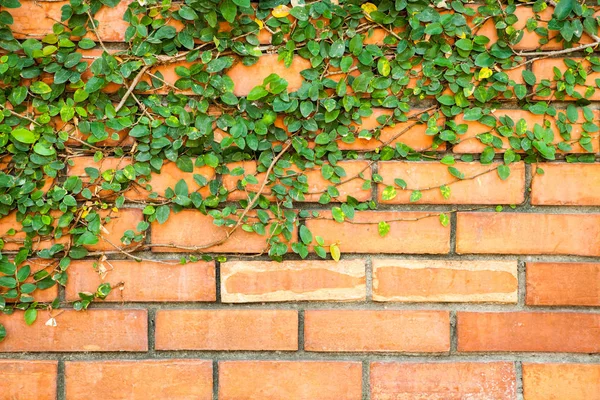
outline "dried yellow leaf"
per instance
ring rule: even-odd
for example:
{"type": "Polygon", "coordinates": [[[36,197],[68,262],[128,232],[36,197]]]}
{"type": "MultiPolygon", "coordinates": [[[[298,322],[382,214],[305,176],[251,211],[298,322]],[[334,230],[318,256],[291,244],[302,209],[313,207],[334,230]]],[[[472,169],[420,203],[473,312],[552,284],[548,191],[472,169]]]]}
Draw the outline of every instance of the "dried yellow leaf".
{"type": "Polygon", "coordinates": [[[281,18],[286,17],[290,14],[289,13],[290,8],[284,5],[279,5],[272,10],[272,15],[277,18],[281,18]]]}
{"type": "Polygon", "coordinates": [[[370,17],[371,13],[378,10],[377,6],[372,3],[369,2],[364,4],[361,7],[368,21],[373,21],[370,17]]]}

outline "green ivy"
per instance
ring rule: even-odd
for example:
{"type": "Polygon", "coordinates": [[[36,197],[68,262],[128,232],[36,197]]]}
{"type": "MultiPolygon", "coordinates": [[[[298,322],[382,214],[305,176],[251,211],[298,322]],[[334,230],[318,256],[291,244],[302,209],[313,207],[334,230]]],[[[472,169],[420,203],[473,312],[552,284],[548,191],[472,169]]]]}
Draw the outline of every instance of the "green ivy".
{"type": "MultiPolygon", "coordinates": [[[[589,102],[600,82],[586,85],[588,74],[600,71],[600,60],[593,53],[600,41],[594,8],[575,0],[521,2],[488,0],[478,6],[459,0],[332,1],[268,0],[252,5],[249,0],[132,1],[122,19],[129,24],[125,34],[126,48],[107,49],[105,42],[91,39],[101,23],[93,17],[102,7],[116,7],[119,0],[73,0],[62,8],[61,20],[44,39],[15,40],[11,29],[13,9],[20,7],[18,0],[0,0],[0,47],[6,51],[0,58],[0,143],[4,165],[0,175],[0,217],[14,213],[25,234],[9,229],[0,246],[18,243],[18,253],[2,251],[0,261],[0,310],[7,314],[23,309],[28,325],[35,321],[38,309],[65,307],[58,299],[48,305],[35,301],[34,292],[67,283],[70,260],[104,256],[86,248],[97,243],[112,212],[129,205],[143,209],[144,221],[123,236],[121,245],[133,246],[133,250],[114,249],[123,256],[142,260],[131,251],[146,249],[145,236],[152,222],[165,223],[172,214],[188,208],[209,215],[228,232],[220,244],[238,229],[264,236],[269,256],[278,261],[291,252],[305,259],[311,248],[321,258],[341,256],[338,244],[313,234],[302,221],[325,217],[309,210],[296,211],[298,202],[311,195],[306,173],[316,170],[331,184],[319,194],[319,204],[332,204],[330,219],[351,224],[355,211],[376,209],[374,201],[360,202],[351,196],[340,202],[338,185],[352,179],[362,180],[365,190],[384,181],[380,174],[348,176],[340,161],[362,159],[372,162],[390,160],[439,160],[455,180],[427,190],[439,190],[445,199],[451,198],[451,182],[470,178],[455,161],[479,161],[504,180],[510,179],[511,164],[523,160],[528,163],[557,159],[558,151],[568,153],[576,143],[589,154],[566,154],[568,162],[595,162],[592,143],[600,130],[589,102]],[[273,73],[244,97],[234,95],[234,83],[224,72],[238,61],[249,67],[269,52],[290,67],[296,56],[309,61],[310,68],[301,71],[304,82],[298,90],[289,93],[287,80],[273,73]],[[182,172],[193,173],[195,167],[212,167],[219,176],[238,176],[237,188],[226,188],[220,179],[193,174],[194,182],[207,191],[192,190],[183,179],[164,193],[152,193],[149,201],[128,202],[124,194],[133,187],[151,188],[150,174],[160,172],[165,162],[174,162],[182,172]],[[423,152],[403,144],[380,140],[381,129],[399,124],[424,125],[433,145],[423,152]],[[133,163],[102,171],[91,165],[85,168],[86,177],[67,176],[65,170],[80,156],[92,156],[96,162],[108,157],[131,158],[133,163]],[[481,153],[458,156],[435,151],[444,145],[448,149],[464,141],[471,120],[488,127],[474,139],[485,146],[481,153]],[[553,79],[541,79],[526,68],[535,60],[555,55],[566,57],[564,73],[555,68],[553,79]],[[540,45],[560,42],[562,50],[525,53],[514,49],[525,36],[537,33],[540,45]],[[543,117],[540,125],[493,114],[507,104],[543,117]],[[183,61],[191,63],[174,68],[179,78],[172,86],[153,67],[183,61]],[[342,151],[339,146],[365,138],[381,144],[369,151],[342,151]],[[363,119],[371,116],[375,107],[390,111],[376,119],[380,125],[374,130],[357,129],[363,119]],[[248,185],[261,189],[236,204],[227,201],[231,191],[245,191],[248,185]],[[518,10],[526,6],[534,12],[522,30],[516,28],[518,10]],[[135,145],[106,146],[106,141],[122,141],[118,133],[127,129],[135,145]],[[229,166],[238,161],[256,161],[257,173],[229,166]],[[27,261],[34,257],[48,260],[50,268],[35,270],[27,261]],[[101,49],[103,54],[88,65],[84,50],[101,49]],[[479,33],[483,25],[494,25],[498,40],[479,33]],[[549,22],[539,15],[550,5],[556,6],[549,22]],[[270,44],[260,44],[259,30],[269,31],[270,44]],[[267,197],[259,174],[266,174],[271,193],[267,197]],[[381,45],[370,44],[369,37],[384,32],[381,45]],[[38,242],[51,239],[57,243],[40,251],[38,242]],[[522,84],[508,74],[521,67],[522,84]],[[571,137],[575,122],[581,126],[580,138],[571,137]],[[121,88],[113,94],[102,90],[113,83],[121,88]],[[583,35],[593,38],[590,44],[580,45],[583,35]],[[561,138],[554,137],[551,121],[555,124],[561,138]],[[155,94],[156,89],[169,89],[166,95],[155,94]],[[300,239],[292,243],[294,231],[298,230],[300,239]],[[574,100],[564,107],[567,96],[574,100]]],[[[410,191],[410,202],[419,203],[425,189],[410,188],[400,175],[384,187],[381,198],[389,201],[403,191],[410,191]]],[[[110,294],[111,286],[103,283],[95,293],[81,293],[73,308],[80,310],[110,294]]],[[[180,261],[211,259],[204,246],[180,261]]],[[[391,234],[390,221],[373,221],[382,237],[391,234]]],[[[441,225],[449,226],[449,214],[437,213],[441,225]]],[[[0,341],[7,333],[0,324],[0,341]]]]}

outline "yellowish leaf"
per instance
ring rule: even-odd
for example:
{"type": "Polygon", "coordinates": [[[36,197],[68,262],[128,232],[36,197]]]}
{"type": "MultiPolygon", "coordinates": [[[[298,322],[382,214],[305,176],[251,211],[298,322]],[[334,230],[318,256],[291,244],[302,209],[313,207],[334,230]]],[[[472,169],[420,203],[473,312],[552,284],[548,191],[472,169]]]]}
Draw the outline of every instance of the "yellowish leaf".
{"type": "Polygon", "coordinates": [[[277,18],[281,18],[286,17],[289,15],[290,8],[284,5],[279,5],[272,10],[272,15],[277,18]]]}
{"type": "Polygon", "coordinates": [[[371,13],[378,10],[377,6],[372,3],[368,2],[364,4],[361,7],[364,13],[367,20],[372,21],[373,21],[370,17],[371,13]]]}
{"type": "Polygon", "coordinates": [[[492,70],[486,67],[483,67],[479,72],[478,76],[478,80],[481,80],[486,79],[492,76],[493,72],[492,70]]]}
{"type": "Polygon", "coordinates": [[[260,30],[262,30],[264,28],[264,24],[262,20],[258,19],[254,19],[254,22],[258,25],[260,30]]]}
{"type": "Polygon", "coordinates": [[[330,245],[330,252],[332,259],[336,261],[336,262],[340,260],[341,254],[340,250],[337,244],[334,244],[330,245]]]}

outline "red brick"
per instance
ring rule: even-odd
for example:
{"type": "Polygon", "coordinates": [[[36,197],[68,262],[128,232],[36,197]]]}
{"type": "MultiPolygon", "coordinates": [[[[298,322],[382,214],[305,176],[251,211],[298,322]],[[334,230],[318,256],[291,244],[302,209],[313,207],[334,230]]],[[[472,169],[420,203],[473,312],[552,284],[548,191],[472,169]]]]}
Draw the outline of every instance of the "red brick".
{"type": "Polygon", "coordinates": [[[0,384],[0,398],[9,400],[18,399],[55,400],[57,393],[56,386],[58,365],[57,361],[12,360],[0,360],[0,376],[2,376],[2,381],[0,384]]]}
{"type": "Polygon", "coordinates": [[[370,383],[372,400],[407,400],[411,399],[450,400],[479,399],[512,400],[516,399],[516,382],[514,363],[504,362],[478,363],[410,363],[388,362],[376,362],[371,364],[370,383]]]}
{"type": "Polygon", "coordinates": [[[298,316],[296,311],[292,310],[162,310],[157,313],[156,322],[156,349],[161,350],[298,350],[298,316]]]}
{"type": "MultiPolygon", "coordinates": [[[[61,22],[61,11],[62,7],[70,3],[66,1],[40,2],[30,0],[23,0],[20,7],[9,11],[13,17],[14,21],[10,28],[14,33],[15,38],[20,39],[27,39],[31,38],[40,39],[53,32],[52,28],[54,24],[61,22]]],[[[104,6],[94,15],[94,19],[100,22],[97,25],[98,32],[102,40],[106,42],[120,42],[124,40],[126,30],[129,26],[129,23],[123,20],[123,16],[126,11],[130,1],[126,0],[119,3],[113,8],[104,6]]],[[[87,36],[96,41],[96,35],[91,31],[87,36]]]]}
{"type": "MultiPolygon", "coordinates": [[[[545,79],[551,80],[552,88],[556,88],[556,83],[554,80],[554,67],[558,68],[563,74],[568,69],[562,58],[545,58],[547,59],[538,60],[532,63],[532,71],[536,76],[538,83],[545,79]]],[[[600,78],[600,72],[588,72],[587,76],[585,80],[585,85],[575,85],[575,91],[584,97],[587,86],[590,86],[596,89],[594,93],[589,97],[587,97],[588,100],[595,101],[600,100],[600,91],[597,87],[595,81],[600,78]]],[[[569,57],[570,60],[582,63],[583,68],[589,69],[591,66],[588,60],[575,57],[569,57]]],[[[573,100],[574,97],[566,96],[564,100],[573,100]]],[[[535,96],[535,98],[550,98],[547,96],[535,96]]],[[[553,89],[552,94],[552,99],[556,99],[553,89]]]]}
{"type": "Polygon", "coordinates": [[[533,173],[531,199],[532,204],[541,205],[587,205],[591,206],[600,205],[600,165],[596,164],[541,163],[536,166],[545,172],[542,174],[533,173]]]}
{"type": "Polygon", "coordinates": [[[366,296],[365,275],[365,262],[361,260],[321,261],[304,260],[306,261],[286,261],[282,262],[266,261],[234,261],[221,263],[221,301],[226,302],[236,303],[253,302],[319,300],[323,301],[340,300],[365,300],[366,296]]]}
{"type": "Polygon", "coordinates": [[[127,208],[116,211],[103,211],[98,213],[104,222],[105,217],[110,217],[109,221],[103,224],[100,235],[99,244],[84,246],[91,251],[114,251],[118,248],[132,248],[140,244],[134,242],[129,245],[125,245],[120,241],[126,230],[132,230],[137,231],[137,226],[139,222],[143,221],[142,209],[127,208]]]}
{"type": "MultiPolygon", "coordinates": [[[[208,186],[199,187],[194,178],[194,175],[201,175],[209,182],[215,178],[215,172],[213,168],[207,167],[194,167],[193,172],[182,172],[174,162],[166,162],[161,168],[160,172],[151,174],[150,179],[142,181],[141,179],[131,184],[129,188],[123,193],[127,200],[153,200],[148,196],[155,191],[158,194],[157,201],[164,200],[167,188],[174,190],[176,184],[182,179],[186,182],[190,193],[197,191],[204,197],[210,196],[210,192],[208,186]],[[147,185],[151,186],[151,190],[146,190],[147,185]]],[[[75,165],[69,166],[68,173],[69,176],[78,176],[85,182],[89,182],[89,177],[84,170],[89,167],[95,168],[101,172],[121,170],[132,163],[131,158],[125,158],[107,157],[98,162],[94,161],[93,157],[77,157],[72,159],[75,165]]],[[[115,193],[107,190],[101,190],[100,185],[103,179],[99,178],[96,184],[88,186],[93,194],[102,197],[110,197],[115,195],[115,193]]]]}
{"type": "Polygon", "coordinates": [[[378,301],[428,302],[487,302],[516,303],[518,290],[517,267],[517,261],[465,261],[373,259],[373,300],[378,301]]]}
{"type": "MultiPolygon", "coordinates": [[[[370,140],[366,139],[357,139],[352,143],[346,143],[340,140],[338,141],[338,145],[341,150],[374,150],[386,144],[392,147],[399,143],[405,144],[416,151],[432,150],[434,135],[426,135],[427,124],[421,123],[416,124],[417,121],[399,122],[391,126],[386,126],[380,129],[379,137],[375,138],[375,132],[381,125],[376,119],[383,115],[391,115],[392,111],[380,108],[374,108],[372,114],[367,117],[363,117],[360,124],[353,124],[356,128],[357,135],[361,130],[367,130],[372,131],[374,137],[370,140]]],[[[445,119],[440,117],[437,124],[439,126],[443,126],[445,119]]],[[[409,115],[415,115],[423,110],[416,109],[409,115]]],[[[446,150],[444,144],[433,150],[446,150]]]]}
{"type": "Polygon", "coordinates": [[[329,352],[384,352],[388,351],[413,353],[428,352],[440,353],[448,351],[450,346],[449,315],[447,311],[403,311],[388,310],[382,311],[360,310],[305,310],[305,347],[306,351],[329,352]]]}
{"type": "MultiPolygon", "coordinates": [[[[7,252],[18,251],[23,245],[26,234],[23,230],[23,226],[22,221],[17,221],[17,212],[14,211],[5,216],[0,216],[0,237],[5,243],[2,251],[9,251],[7,252]],[[13,228],[16,232],[14,235],[7,235],[7,232],[13,228]]],[[[49,248],[56,244],[61,244],[66,245],[69,241],[69,235],[63,235],[60,239],[56,239],[52,236],[48,235],[42,237],[38,236],[33,239],[32,249],[36,251],[49,248]]],[[[56,218],[56,215],[52,214],[50,215],[56,218]]]]}
{"type": "Polygon", "coordinates": [[[26,326],[22,312],[16,312],[12,316],[0,315],[0,323],[5,326],[7,333],[6,339],[0,343],[0,352],[68,352],[113,351],[147,351],[147,310],[135,309],[94,309],[82,312],[72,310],[54,311],[56,326],[45,325],[51,315],[43,311],[39,311],[37,320],[30,326],[26,326]]]}
{"type": "Polygon", "coordinates": [[[66,287],[66,297],[68,301],[78,300],[80,292],[95,292],[100,284],[108,282],[113,289],[105,301],[151,302],[184,301],[216,301],[215,284],[215,267],[214,262],[193,262],[179,265],[176,261],[168,261],[176,265],[171,265],[158,262],[146,261],[141,262],[126,260],[107,260],[100,263],[86,260],[73,261],[69,267],[69,280],[66,287]]]}
{"type": "Polygon", "coordinates": [[[465,175],[465,179],[461,180],[452,176],[448,170],[449,167],[438,162],[418,162],[389,161],[378,163],[378,173],[383,177],[383,182],[378,185],[379,201],[384,204],[409,204],[412,191],[417,190],[421,191],[423,197],[417,202],[423,204],[518,204],[523,202],[525,197],[525,167],[523,162],[510,165],[511,174],[509,178],[503,181],[498,175],[497,169],[502,163],[494,163],[490,165],[483,165],[478,162],[467,163],[459,162],[453,166],[465,175]],[[393,186],[397,192],[397,196],[390,200],[382,200],[383,190],[388,186],[393,186]],[[446,200],[442,194],[440,188],[443,184],[451,189],[451,196],[446,200]],[[402,189],[394,183],[394,179],[403,179],[407,185],[407,189],[402,189]]]}
{"type": "MultiPolygon", "coordinates": [[[[337,164],[346,171],[346,177],[341,177],[339,185],[323,178],[319,167],[308,169],[301,173],[307,177],[308,183],[308,193],[304,195],[307,202],[317,202],[323,193],[325,193],[330,186],[335,186],[341,195],[335,198],[336,201],[345,202],[350,195],[359,201],[363,202],[371,199],[371,189],[363,189],[362,187],[365,180],[371,180],[371,172],[370,163],[366,161],[342,161],[337,164]]],[[[257,173],[257,169],[256,162],[251,161],[232,163],[228,165],[230,170],[240,167],[244,169],[244,174],[239,176],[223,175],[223,184],[228,190],[233,191],[229,194],[228,199],[233,201],[244,200],[248,199],[248,192],[255,193],[260,189],[265,179],[265,173],[257,173]],[[244,179],[248,175],[255,175],[259,184],[247,184],[246,191],[236,190],[238,182],[244,179]]],[[[302,172],[294,166],[290,168],[282,171],[281,177],[302,172]]],[[[271,198],[275,197],[270,190],[273,184],[269,184],[262,194],[271,198]]],[[[278,180],[277,184],[284,184],[278,180]]]]}
{"type": "Polygon", "coordinates": [[[306,225],[314,235],[323,237],[328,245],[337,242],[342,253],[393,253],[402,254],[406,253],[435,254],[447,253],[449,249],[450,228],[440,225],[438,213],[416,212],[397,212],[393,211],[377,212],[373,211],[361,212],[356,212],[354,219],[340,224],[332,219],[329,211],[320,212],[320,217],[306,220],[306,225]],[[390,231],[385,237],[381,237],[378,232],[378,225],[382,220],[390,224],[390,231]]]}
{"type": "Polygon", "coordinates": [[[220,361],[219,366],[219,400],[237,400],[241,399],[254,400],[358,400],[362,398],[362,367],[360,362],[310,361],[220,361]]]}
{"type": "Polygon", "coordinates": [[[213,386],[212,381],[212,362],[204,360],[186,360],[171,359],[167,360],[135,360],[127,361],[123,360],[107,361],[77,361],[65,363],[65,372],[66,400],[73,400],[87,398],[100,398],[109,399],[126,398],[132,400],[144,400],[152,398],[169,399],[200,399],[208,400],[212,399],[213,386]]]}
{"type": "MultiPolygon", "coordinates": [[[[213,252],[250,253],[262,253],[267,247],[267,235],[262,236],[254,232],[250,233],[239,228],[221,244],[215,245],[218,241],[226,238],[227,233],[233,228],[214,225],[214,218],[195,210],[184,210],[178,213],[171,213],[167,221],[161,225],[157,222],[152,223],[152,232],[151,241],[153,251],[158,252],[185,251],[196,251],[200,250],[213,252]],[[190,232],[202,232],[202,235],[190,235],[190,232]]],[[[258,222],[257,218],[250,218],[249,224],[258,222]]]]}
{"type": "Polygon", "coordinates": [[[600,256],[600,214],[547,214],[525,213],[494,213],[484,212],[470,213],[458,213],[457,230],[457,253],[462,254],[476,253],[489,254],[557,254],[591,256],[600,256]]]}
{"type": "Polygon", "coordinates": [[[600,400],[600,364],[545,364],[523,363],[523,383],[524,399],[529,400],[600,400]]]}
{"type": "Polygon", "coordinates": [[[303,79],[299,72],[311,68],[310,61],[299,56],[294,56],[291,66],[289,68],[285,66],[283,61],[278,60],[279,54],[265,54],[260,57],[256,63],[250,66],[246,66],[239,62],[229,69],[226,73],[234,82],[234,88],[233,93],[237,96],[247,96],[253,88],[262,84],[265,78],[272,74],[276,74],[285,79],[288,83],[288,92],[293,92],[297,90],[302,86],[303,79]]]}
{"type": "Polygon", "coordinates": [[[517,312],[480,313],[476,312],[459,312],[457,318],[458,342],[458,350],[462,352],[560,352],[583,353],[600,353],[600,314],[571,313],[517,312]]]}
{"type": "Polygon", "coordinates": [[[526,303],[530,305],[547,305],[551,306],[562,305],[585,306],[600,306],[600,264],[590,263],[527,263],[526,270],[527,280],[526,303]]]}
{"type": "MultiPolygon", "coordinates": [[[[494,149],[498,153],[502,153],[511,147],[508,138],[503,136],[489,126],[477,121],[465,121],[463,113],[454,118],[455,124],[466,124],[468,127],[466,132],[460,136],[460,143],[453,146],[452,151],[455,153],[481,153],[488,145],[482,143],[476,136],[481,134],[490,133],[497,137],[502,141],[503,145],[501,149],[494,149]]],[[[494,111],[491,115],[497,119],[497,126],[501,126],[500,117],[509,117],[515,124],[522,119],[526,120],[527,130],[533,130],[535,125],[544,126],[545,121],[549,121],[551,130],[554,134],[554,145],[565,141],[560,135],[560,131],[557,125],[555,118],[545,115],[537,115],[527,111],[518,109],[499,109],[494,111]]],[[[583,131],[582,125],[585,121],[582,112],[580,112],[578,122],[572,124],[571,139],[569,142],[571,149],[565,153],[588,153],[588,151],[582,148],[578,143],[583,131]]],[[[598,138],[597,137],[592,140],[592,149],[596,152],[600,151],[598,138]]]]}

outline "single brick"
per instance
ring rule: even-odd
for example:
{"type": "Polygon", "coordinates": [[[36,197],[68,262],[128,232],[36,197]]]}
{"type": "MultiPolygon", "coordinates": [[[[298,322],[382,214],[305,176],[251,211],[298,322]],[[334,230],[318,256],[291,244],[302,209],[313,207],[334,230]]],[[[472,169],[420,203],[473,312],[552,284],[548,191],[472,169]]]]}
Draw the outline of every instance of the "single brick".
{"type": "Polygon", "coordinates": [[[518,287],[517,266],[517,261],[492,261],[488,260],[478,261],[421,260],[373,259],[373,301],[432,302],[489,302],[516,303],[518,287]]]}
{"type": "MultiPolygon", "coordinates": [[[[65,5],[69,5],[69,1],[38,2],[33,0],[23,0],[20,7],[9,11],[12,16],[14,21],[10,28],[14,33],[15,39],[42,39],[47,35],[53,32],[52,28],[54,24],[60,23],[62,11],[61,10],[65,5]]],[[[96,26],[101,39],[105,42],[119,42],[124,41],[125,31],[129,27],[129,23],[123,20],[123,16],[127,10],[128,6],[131,1],[126,0],[118,3],[113,7],[104,6],[94,15],[94,19],[98,22],[96,26]]],[[[86,37],[96,40],[96,35],[91,31],[86,37]]]]}
{"type": "MultiPolygon", "coordinates": [[[[499,133],[496,129],[489,126],[478,121],[466,121],[463,114],[460,114],[453,119],[456,124],[467,124],[467,129],[465,133],[459,136],[461,142],[453,146],[452,151],[455,153],[481,153],[488,145],[481,142],[477,136],[488,133],[499,138],[503,144],[502,149],[495,148],[494,151],[501,153],[511,148],[508,138],[499,133]]],[[[555,118],[545,115],[537,115],[525,110],[515,109],[499,109],[494,111],[491,115],[497,119],[497,129],[502,125],[502,120],[507,117],[515,124],[522,120],[526,122],[527,130],[532,131],[536,125],[544,126],[546,121],[550,123],[550,128],[554,134],[553,144],[557,144],[566,141],[562,138],[555,118]]],[[[563,153],[589,153],[577,142],[581,137],[583,130],[582,126],[585,121],[583,114],[580,110],[578,121],[572,124],[571,137],[569,142],[571,149],[563,153]]],[[[591,143],[594,152],[600,151],[600,142],[596,136],[591,143]]],[[[511,131],[516,134],[514,126],[511,131]]],[[[597,117],[597,111],[593,111],[597,117]]],[[[560,153],[564,151],[557,150],[560,153]]]]}
{"type": "MultiPolygon", "coordinates": [[[[187,251],[196,251],[200,250],[214,252],[247,253],[262,253],[267,247],[268,235],[262,235],[252,232],[247,232],[239,228],[227,239],[227,234],[233,227],[218,226],[213,223],[214,219],[211,215],[203,215],[200,211],[192,210],[184,210],[178,213],[171,213],[167,221],[162,224],[153,221],[151,240],[153,251],[158,252],[187,251]],[[201,234],[191,235],[192,231],[201,234]]],[[[250,218],[248,223],[251,224],[259,222],[257,218],[250,218]]],[[[265,229],[269,233],[269,226],[265,229]]],[[[292,239],[294,240],[295,232],[292,239]]]]}
{"type": "Polygon", "coordinates": [[[101,262],[96,262],[89,260],[78,260],[70,262],[69,271],[69,278],[66,288],[66,300],[73,301],[79,299],[79,292],[95,292],[101,283],[110,283],[113,289],[105,301],[150,302],[181,301],[216,301],[215,262],[192,262],[178,265],[176,261],[170,261],[173,265],[149,261],[140,262],[127,260],[108,260],[101,262]]]}
{"type": "Polygon", "coordinates": [[[288,350],[292,351],[298,349],[298,315],[296,310],[235,310],[161,310],[157,312],[156,321],[156,350],[288,350]]]}
{"type": "MultiPolygon", "coordinates": [[[[0,216],[0,238],[5,242],[4,244],[3,251],[8,252],[18,251],[23,246],[26,234],[23,230],[23,226],[22,221],[17,221],[17,212],[14,211],[5,216],[0,216]],[[7,233],[12,230],[16,231],[13,235],[7,233]]],[[[68,245],[70,239],[68,235],[64,235],[58,239],[56,239],[52,236],[48,235],[42,237],[38,236],[34,238],[32,245],[33,252],[40,250],[49,248],[56,244],[68,245]]],[[[49,214],[55,218],[60,216],[56,213],[49,214]]]]}
{"type": "Polygon", "coordinates": [[[548,364],[523,363],[523,383],[524,399],[529,400],[600,400],[600,364],[560,364],[556,363],[548,364]]]}
{"type": "Polygon", "coordinates": [[[233,93],[237,96],[247,96],[254,87],[262,85],[265,78],[272,74],[276,74],[285,79],[288,83],[288,92],[293,92],[298,90],[304,82],[300,72],[311,67],[310,61],[299,56],[294,56],[290,67],[286,67],[283,61],[278,60],[279,54],[263,54],[254,65],[247,66],[239,62],[229,69],[226,73],[234,82],[234,88],[233,93]]]}
{"type": "Polygon", "coordinates": [[[57,361],[17,360],[0,360],[0,375],[2,379],[0,383],[0,398],[8,400],[28,399],[43,400],[55,400],[57,393],[56,386],[58,365],[57,361]]]}
{"type": "Polygon", "coordinates": [[[516,380],[514,364],[509,362],[471,363],[411,363],[389,362],[373,362],[370,367],[370,387],[372,400],[403,400],[416,399],[439,400],[484,399],[505,400],[516,400],[516,380]]]}
{"type": "Polygon", "coordinates": [[[543,163],[536,165],[543,170],[543,174],[533,173],[531,200],[532,204],[541,205],[576,205],[595,206],[600,205],[600,164],[543,163]]]}
{"type": "Polygon", "coordinates": [[[333,220],[329,211],[319,212],[320,217],[306,220],[306,225],[314,235],[323,237],[328,244],[338,243],[342,253],[392,253],[403,254],[407,253],[430,254],[439,254],[448,253],[449,249],[450,229],[441,225],[439,219],[439,213],[417,212],[402,212],[390,211],[380,212],[374,211],[356,212],[353,219],[340,223],[333,220]],[[377,230],[379,222],[387,222],[390,226],[390,231],[385,237],[381,237],[377,230]]]}
{"type": "Polygon", "coordinates": [[[321,400],[358,400],[362,398],[362,366],[360,362],[310,361],[220,361],[219,366],[219,400],[226,400],[321,400]]]}
{"type": "MultiPolygon", "coordinates": [[[[565,64],[563,58],[547,58],[532,62],[532,71],[536,77],[538,83],[545,79],[550,80],[552,89],[556,88],[556,82],[554,79],[554,69],[556,68],[564,74],[569,69],[565,64]]],[[[586,89],[590,86],[597,89],[592,95],[586,98],[591,101],[595,101],[600,100],[600,92],[597,88],[595,81],[600,78],[600,72],[589,71],[585,79],[585,85],[575,84],[574,91],[580,94],[582,98],[585,96],[586,89]]],[[[591,66],[590,62],[584,59],[575,57],[567,58],[581,64],[584,69],[590,70],[591,66]]],[[[548,96],[535,96],[534,99],[550,98],[548,96]]],[[[564,100],[574,100],[574,98],[567,95],[564,100]]],[[[556,99],[553,89],[551,98],[556,99]]]]}
{"type": "Polygon", "coordinates": [[[99,398],[110,399],[126,398],[131,400],[162,399],[189,399],[208,400],[212,399],[213,386],[212,375],[212,362],[205,360],[192,360],[170,359],[168,360],[138,360],[92,361],[70,361],[65,363],[65,375],[66,399],[71,400],[99,398]]]}
{"type": "Polygon", "coordinates": [[[126,230],[132,230],[136,232],[138,224],[143,221],[144,217],[141,209],[127,208],[116,211],[106,211],[98,212],[103,221],[108,217],[109,221],[103,224],[98,244],[84,246],[91,251],[115,251],[119,248],[132,248],[140,244],[133,241],[129,246],[122,243],[121,240],[126,230]]]}
{"type": "Polygon", "coordinates": [[[413,191],[421,191],[422,197],[416,204],[521,204],[525,198],[525,165],[521,162],[509,165],[511,175],[504,181],[500,179],[497,169],[502,163],[493,163],[489,165],[483,165],[478,162],[467,163],[459,162],[452,166],[465,175],[465,179],[461,180],[450,174],[447,166],[437,162],[420,162],[386,161],[378,163],[378,172],[384,180],[378,184],[379,201],[384,204],[411,204],[410,198],[413,191]],[[388,200],[383,199],[384,189],[389,186],[395,187],[397,195],[393,198],[388,200]],[[395,184],[395,179],[401,179],[406,183],[407,189],[402,189],[395,184]],[[449,189],[451,194],[448,199],[444,198],[441,190],[442,186],[449,189]]]}
{"type": "Polygon", "coordinates": [[[476,253],[489,254],[557,254],[591,256],[600,256],[600,214],[553,214],[519,213],[462,212],[458,214],[457,227],[457,244],[456,251],[460,254],[476,253]]]}
{"type": "MultiPolygon", "coordinates": [[[[346,202],[349,195],[362,202],[370,200],[372,196],[370,188],[366,189],[362,187],[365,180],[371,180],[371,174],[370,161],[341,161],[337,165],[345,170],[346,176],[338,179],[340,183],[335,183],[323,178],[321,168],[309,169],[303,172],[293,166],[288,169],[283,170],[277,175],[284,178],[277,181],[288,188],[286,184],[285,176],[301,173],[307,177],[308,193],[304,195],[304,201],[311,202],[317,202],[330,186],[336,186],[340,196],[334,197],[335,201],[346,202]]],[[[238,176],[228,175],[223,175],[223,185],[231,192],[227,198],[233,201],[244,200],[248,199],[248,192],[257,193],[264,182],[266,173],[257,173],[257,166],[255,161],[245,161],[228,164],[230,170],[240,167],[244,169],[244,173],[238,176]],[[258,180],[258,184],[248,184],[245,191],[237,190],[237,183],[243,180],[246,175],[255,175],[258,180]]],[[[272,183],[261,193],[271,198],[275,198],[271,190],[272,183]]]]}
{"type": "Polygon", "coordinates": [[[544,312],[499,312],[495,313],[459,312],[457,318],[458,350],[462,352],[560,352],[583,353],[600,353],[600,314],[544,312]]]}
{"type": "MultiPolygon", "coordinates": [[[[427,124],[422,123],[412,120],[405,122],[400,122],[393,125],[380,128],[382,125],[376,120],[382,116],[388,116],[392,114],[391,110],[380,108],[373,108],[373,112],[370,116],[362,118],[360,124],[354,124],[356,131],[355,137],[363,130],[371,131],[373,137],[369,139],[356,138],[352,143],[348,143],[341,140],[338,141],[338,145],[341,150],[374,150],[385,145],[394,147],[399,143],[405,144],[416,151],[435,150],[445,150],[445,144],[433,149],[434,141],[434,135],[426,135],[427,124]],[[376,131],[379,131],[379,136],[376,135],[376,131]]],[[[440,117],[437,124],[439,126],[443,126],[445,119],[440,117]]],[[[415,109],[410,115],[417,114],[423,110],[415,109]]]]}
{"type": "Polygon", "coordinates": [[[526,292],[526,303],[530,305],[546,305],[551,306],[562,305],[585,306],[600,306],[600,264],[596,263],[543,263],[535,262],[526,264],[527,287],[526,292]]]}
{"type": "Polygon", "coordinates": [[[68,352],[123,351],[148,351],[147,330],[147,311],[139,309],[92,309],[84,312],[65,310],[55,312],[55,318],[56,326],[52,326],[49,319],[50,315],[43,311],[39,311],[37,320],[30,326],[26,325],[22,312],[17,312],[10,316],[0,315],[0,323],[5,326],[7,333],[6,339],[0,343],[0,352],[68,352]]]}
{"type": "Polygon", "coordinates": [[[235,261],[221,263],[221,298],[223,302],[236,303],[255,302],[320,300],[325,301],[365,300],[366,296],[365,275],[365,262],[361,260],[343,260],[339,262],[302,260],[278,262],[268,261],[235,261]]]}
{"type": "Polygon", "coordinates": [[[445,311],[424,311],[386,310],[382,311],[360,310],[305,310],[305,347],[306,351],[329,352],[383,352],[387,351],[416,353],[425,352],[441,353],[449,351],[450,345],[450,328],[449,313],[445,311]]]}

